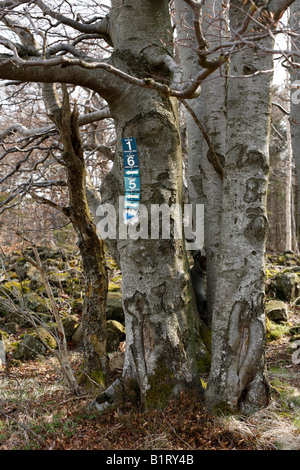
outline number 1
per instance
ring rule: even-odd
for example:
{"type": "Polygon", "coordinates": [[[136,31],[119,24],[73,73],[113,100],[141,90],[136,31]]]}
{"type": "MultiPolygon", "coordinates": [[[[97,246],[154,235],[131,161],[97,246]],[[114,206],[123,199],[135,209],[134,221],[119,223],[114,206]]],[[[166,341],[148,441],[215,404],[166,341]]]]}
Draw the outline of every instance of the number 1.
{"type": "Polygon", "coordinates": [[[126,139],[126,144],[128,145],[130,152],[131,150],[131,143],[130,139],[126,139]]]}

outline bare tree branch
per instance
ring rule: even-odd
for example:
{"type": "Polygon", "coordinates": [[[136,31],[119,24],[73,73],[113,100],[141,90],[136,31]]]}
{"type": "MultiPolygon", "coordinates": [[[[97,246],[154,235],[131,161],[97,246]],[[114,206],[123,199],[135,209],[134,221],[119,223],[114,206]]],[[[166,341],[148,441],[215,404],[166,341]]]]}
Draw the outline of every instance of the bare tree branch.
{"type": "MultiPolygon", "coordinates": [[[[16,123],[11,125],[6,129],[0,133],[0,142],[4,141],[8,137],[18,133],[24,137],[37,136],[43,135],[51,133],[54,134],[59,134],[56,126],[52,125],[46,126],[39,128],[28,128],[21,124],[16,123]]],[[[79,126],[83,126],[89,124],[103,120],[111,117],[109,109],[107,108],[79,116],[79,126]]]]}
{"type": "Polygon", "coordinates": [[[224,174],[224,169],[215,150],[211,141],[204,127],[193,110],[188,104],[186,101],[181,99],[182,104],[184,105],[193,118],[196,124],[200,130],[208,146],[209,150],[207,156],[209,160],[212,164],[215,170],[220,176],[223,180],[224,174]]]}
{"type": "Polygon", "coordinates": [[[36,0],[35,3],[42,10],[44,14],[49,16],[64,24],[73,28],[83,33],[97,33],[103,38],[107,40],[110,45],[111,42],[108,30],[108,20],[106,17],[102,19],[98,22],[94,24],[84,23],[74,20],[65,16],[60,13],[53,10],[49,7],[41,0],[36,0]]]}
{"type": "Polygon", "coordinates": [[[290,112],[286,109],[280,104],[276,102],[272,102],[272,106],[273,105],[277,107],[286,115],[290,115],[290,112]]]}

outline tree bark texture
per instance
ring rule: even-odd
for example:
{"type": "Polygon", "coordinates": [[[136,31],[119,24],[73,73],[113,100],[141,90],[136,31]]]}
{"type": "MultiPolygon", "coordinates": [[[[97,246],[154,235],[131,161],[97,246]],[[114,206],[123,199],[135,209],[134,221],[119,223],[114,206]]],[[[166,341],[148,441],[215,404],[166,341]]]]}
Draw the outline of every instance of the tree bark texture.
{"type": "MultiPolygon", "coordinates": [[[[289,123],[290,121],[291,142],[293,158],[296,169],[297,192],[296,195],[296,229],[298,244],[300,240],[300,166],[300,89],[300,75],[298,67],[289,67],[290,74],[291,94],[290,110],[289,123]]],[[[300,2],[297,0],[291,5],[290,10],[289,25],[298,35],[300,31],[299,19],[300,21],[300,2]]],[[[296,36],[290,43],[291,48],[299,47],[299,40],[296,36]]],[[[300,61],[294,58],[294,62],[298,62],[300,61]]]]}
{"type": "MultiPolygon", "coordinates": [[[[188,171],[189,195],[193,204],[204,203],[205,212],[204,223],[206,263],[207,307],[207,316],[205,321],[210,328],[211,326],[214,303],[216,279],[218,270],[218,252],[220,241],[220,236],[222,201],[222,176],[217,171],[212,162],[212,152],[195,120],[187,112],[187,126],[189,157],[188,171]]],[[[225,156],[226,128],[226,99],[227,93],[225,77],[220,77],[220,70],[216,70],[201,86],[202,91],[199,97],[188,101],[194,112],[201,123],[221,164],[223,163],[225,156]]],[[[176,0],[176,9],[178,17],[179,41],[179,48],[182,65],[186,75],[186,79],[193,77],[201,68],[196,52],[197,46],[195,38],[191,39],[189,32],[193,26],[193,21],[191,9],[183,0],[176,0]]],[[[221,26],[223,35],[226,31],[226,21],[221,2],[210,0],[203,5],[202,12],[203,23],[202,28],[204,37],[208,36],[210,45],[220,44],[222,40],[220,33],[221,26]]]]}
{"type": "MultiPolygon", "coordinates": [[[[231,56],[230,75],[242,78],[230,78],[228,88],[227,140],[223,192],[219,265],[216,289],[216,300],[212,325],[212,365],[206,395],[207,406],[210,410],[221,408],[248,412],[252,409],[264,406],[268,401],[268,386],[265,376],[265,363],[264,358],[265,332],[264,289],[265,282],[264,263],[265,244],[267,232],[266,200],[269,165],[268,151],[270,124],[270,96],[271,74],[262,74],[255,77],[246,77],[255,71],[272,69],[272,56],[257,54],[251,51],[241,51],[231,56]]],[[[235,31],[242,24],[244,15],[239,9],[231,7],[230,18],[231,26],[235,31]]],[[[267,40],[268,47],[272,47],[271,41],[267,40]]]]}
{"type": "Polygon", "coordinates": [[[82,321],[84,360],[82,382],[89,378],[104,386],[109,376],[109,371],[106,350],[106,313],[105,309],[108,289],[108,283],[103,240],[99,239],[88,205],[86,193],[86,170],[83,151],[83,147],[78,126],[78,115],[76,107],[71,113],[67,90],[64,88],[62,104],[58,103],[52,84],[45,84],[43,88],[45,101],[48,106],[48,110],[52,119],[58,127],[64,150],[62,160],[66,173],[69,192],[69,206],[63,209],[66,216],[70,219],[78,237],[77,243],[82,258],[85,281],[85,290],[83,316],[82,321]]]}
{"type": "MultiPolygon", "coordinates": [[[[196,336],[196,318],[191,294],[184,240],[175,238],[172,229],[170,239],[151,239],[149,234],[149,239],[118,239],[118,247],[122,277],[122,293],[126,324],[126,348],[123,380],[134,381],[138,384],[142,404],[146,409],[165,404],[171,396],[184,388],[198,384],[195,348],[198,340],[202,354],[202,344],[196,336]]],[[[117,150],[113,170],[104,186],[103,202],[118,202],[118,196],[124,196],[124,175],[121,139],[127,137],[136,137],[140,168],[141,190],[141,202],[151,214],[152,204],[182,204],[182,168],[180,136],[176,100],[164,97],[152,90],[140,88],[119,81],[115,94],[107,101],[116,126],[117,150]],[[105,187],[111,196],[106,198],[105,187]]],[[[170,79],[169,73],[159,58],[172,55],[172,37],[168,1],[144,1],[139,2],[127,1],[122,5],[117,1],[112,2],[111,16],[113,27],[114,54],[111,59],[114,65],[139,77],[146,77],[150,74],[156,74],[162,81],[170,79]],[[134,33],[131,29],[134,20],[134,33]]],[[[138,224],[134,230],[139,231],[138,224]]]]}

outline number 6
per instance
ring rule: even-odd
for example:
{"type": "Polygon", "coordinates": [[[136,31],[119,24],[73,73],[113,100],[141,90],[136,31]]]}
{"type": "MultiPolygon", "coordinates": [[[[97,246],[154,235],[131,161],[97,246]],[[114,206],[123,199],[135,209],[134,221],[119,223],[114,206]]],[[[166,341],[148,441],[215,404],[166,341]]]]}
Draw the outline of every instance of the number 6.
{"type": "Polygon", "coordinates": [[[129,166],[133,166],[135,162],[133,157],[131,156],[130,155],[127,159],[127,163],[129,166]]]}

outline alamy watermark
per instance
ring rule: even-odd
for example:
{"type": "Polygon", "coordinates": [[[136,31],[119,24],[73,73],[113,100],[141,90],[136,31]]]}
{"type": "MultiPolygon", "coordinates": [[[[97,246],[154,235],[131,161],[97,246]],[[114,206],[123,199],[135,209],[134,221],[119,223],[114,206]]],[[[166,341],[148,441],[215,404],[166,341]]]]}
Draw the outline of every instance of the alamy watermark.
{"type": "MultiPolygon", "coordinates": [[[[119,199],[119,206],[116,208],[113,204],[106,203],[99,205],[96,212],[97,222],[97,230],[101,239],[123,240],[130,239],[134,240],[143,239],[184,239],[187,250],[198,250],[203,248],[204,244],[204,204],[185,204],[182,206],[178,204],[166,205],[168,204],[151,204],[149,208],[142,204],[139,204],[138,211],[132,211],[133,218],[128,222],[128,209],[124,208],[125,197],[121,196],[119,199]]],[[[292,355],[292,362],[297,365],[300,364],[300,340],[296,340],[293,344],[294,351],[292,355]]],[[[300,88],[299,90],[299,104],[300,102],[300,88]]]]}
{"type": "MultiPolygon", "coordinates": [[[[300,80],[296,80],[291,83],[291,88],[295,90],[291,93],[291,99],[292,103],[296,105],[300,104],[300,80]]],[[[292,360],[293,364],[297,365],[300,364],[300,340],[298,340],[293,343],[292,348],[296,350],[292,353],[292,360]]]]}
{"type": "Polygon", "coordinates": [[[135,216],[129,224],[124,215],[128,214],[128,209],[124,209],[125,198],[122,195],[119,199],[118,209],[113,204],[105,203],[98,206],[96,214],[97,220],[97,230],[100,236],[103,240],[110,239],[130,239],[134,240],[141,239],[185,239],[187,250],[194,250],[201,249],[204,244],[204,204],[183,204],[183,207],[179,204],[151,204],[149,208],[142,204],[139,204],[138,210],[135,216]]]}
{"type": "Polygon", "coordinates": [[[294,91],[293,91],[291,95],[291,99],[292,103],[297,105],[300,104],[300,80],[296,80],[291,83],[291,88],[296,90],[294,91]]]}
{"type": "Polygon", "coordinates": [[[292,355],[292,360],[293,364],[298,365],[300,364],[300,340],[293,341],[292,348],[295,349],[295,350],[292,355]]]}

